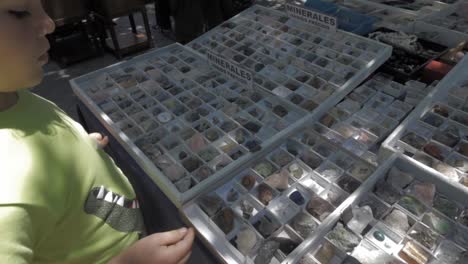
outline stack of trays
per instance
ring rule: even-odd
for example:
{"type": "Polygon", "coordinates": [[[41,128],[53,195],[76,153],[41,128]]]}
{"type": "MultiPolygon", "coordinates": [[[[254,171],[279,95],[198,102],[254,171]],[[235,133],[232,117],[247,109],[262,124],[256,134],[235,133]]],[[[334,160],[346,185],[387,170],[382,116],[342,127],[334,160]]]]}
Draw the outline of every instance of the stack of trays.
{"type": "Polygon", "coordinates": [[[368,76],[391,55],[391,46],[341,31],[334,33],[288,18],[285,13],[254,6],[188,45],[204,54],[209,50],[253,73],[254,85],[247,85],[220,72],[201,54],[177,44],[144,54],[126,62],[100,70],[70,81],[75,93],[93,112],[172,201],[178,207],[237,168],[261,153],[267,147],[301,127],[306,120],[329,109],[368,76]]]}
{"type": "Polygon", "coordinates": [[[304,241],[311,237],[322,222],[338,207],[372,174],[375,168],[370,164],[345,151],[341,151],[334,145],[310,130],[306,130],[292,137],[263,157],[252,163],[250,167],[237,174],[226,183],[192,201],[182,208],[182,213],[189,224],[194,225],[204,239],[220,256],[226,262],[233,260],[237,263],[277,263],[282,261],[304,241]]]}
{"type": "Polygon", "coordinates": [[[380,73],[371,78],[348,95],[339,103],[331,109],[326,114],[319,118],[319,122],[314,125],[313,129],[328,139],[359,156],[373,163],[377,163],[377,151],[381,143],[425,97],[428,94],[432,91],[433,87],[417,81],[409,81],[404,85],[397,82],[393,81],[391,76],[380,73]]]}
{"type": "Polygon", "coordinates": [[[468,92],[468,80],[466,74],[466,68],[468,64],[468,59],[464,58],[436,87],[434,94],[425,99],[423,104],[408,117],[388,138],[382,145],[383,158],[387,156],[392,152],[402,152],[409,158],[432,169],[460,188],[468,188],[468,180],[467,176],[468,168],[468,110],[467,106],[468,92]]]}
{"type": "Polygon", "coordinates": [[[449,185],[441,178],[422,167],[399,157],[395,155],[382,165],[384,169],[375,174],[369,184],[363,189],[343,212],[334,212],[333,224],[323,230],[325,237],[318,237],[301,259],[300,263],[352,263],[375,264],[418,263],[468,263],[468,210],[466,206],[466,200],[468,192],[464,192],[449,185]]]}

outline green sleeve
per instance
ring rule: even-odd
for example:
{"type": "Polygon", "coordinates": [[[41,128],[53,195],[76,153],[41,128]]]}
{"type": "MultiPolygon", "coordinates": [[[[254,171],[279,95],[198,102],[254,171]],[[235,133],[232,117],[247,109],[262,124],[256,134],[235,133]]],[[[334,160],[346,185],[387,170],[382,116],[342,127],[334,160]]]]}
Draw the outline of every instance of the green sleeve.
{"type": "Polygon", "coordinates": [[[34,245],[32,220],[27,209],[19,206],[0,205],[0,232],[1,236],[0,243],[0,263],[22,264],[31,263],[34,255],[33,249],[34,245]]]}

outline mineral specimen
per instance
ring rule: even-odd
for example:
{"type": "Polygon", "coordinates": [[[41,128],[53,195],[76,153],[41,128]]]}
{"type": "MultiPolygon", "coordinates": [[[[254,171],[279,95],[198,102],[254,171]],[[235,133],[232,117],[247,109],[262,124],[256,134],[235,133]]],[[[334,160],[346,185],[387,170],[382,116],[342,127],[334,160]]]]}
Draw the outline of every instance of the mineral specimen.
{"type": "Polygon", "coordinates": [[[247,175],[243,177],[242,177],[241,181],[241,185],[248,190],[251,190],[252,188],[255,184],[256,180],[255,181],[255,176],[251,175],[247,175]]]}
{"type": "Polygon", "coordinates": [[[273,191],[270,186],[267,185],[263,183],[258,186],[258,197],[260,201],[261,202],[266,205],[270,204],[269,203],[273,198],[273,191]]]}
{"type": "Polygon", "coordinates": [[[281,170],[281,172],[273,174],[265,179],[264,183],[265,183],[272,187],[278,189],[276,190],[282,191],[286,190],[288,187],[289,176],[287,172],[285,170],[281,170]]]}
{"type": "Polygon", "coordinates": [[[307,205],[307,211],[315,217],[321,221],[323,221],[329,214],[333,212],[334,208],[330,203],[323,199],[317,196],[313,196],[307,205]]]}
{"type": "Polygon", "coordinates": [[[213,219],[213,220],[224,233],[226,234],[230,233],[233,229],[234,225],[234,212],[229,208],[223,208],[213,219]]]}
{"type": "Polygon", "coordinates": [[[386,216],[383,220],[385,224],[394,229],[401,232],[406,233],[410,227],[407,215],[405,214],[401,211],[397,209],[394,209],[390,214],[386,216]]]}
{"type": "Polygon", "coordinates": [[[291,226],[292,226],[301,237],[306,238],[318,227],[318,225],[311,216],[303,212],[301,212],[293,218],[291,226]]]}
{"type": "Polygon", "coordinates": [[[359,244],[360,240],[360,238],[355,235],[351,232],[346,229],[345,228],[341,223],[337,223],[337,224],[333,230],[327,234],[327,238],[335,245],[342,250],[346,252],[352,252],[355,247],[359,244]]]}
{"type": "Polygon", "coordinates": [[[280,245],[280,243],[276,241],[272,240],[268,240],[259,248],[258,253],[254,261],[255,264],[264,264],[269,263],[272,259],[275,252],[279,249],[280,245]]]}
{"type": "Polygon", "coordinates": [[[223,200],[219,197],[215,195],[206,195],[202,197],[201,197],[198,203],[202,210],[210,217],[212,217],[222,208],[223,204],[223,200]]]}
{"type": "Polygon", "coordinates": [[[236,241],[237,247],[240,252],[245,255],[248,255],[252,250],[256,244],[257,242],[257,237],[255,233],[255,232],[248,228],[244,228],[246,229],[241,230],[237,236],[236,241]]]}
{"type": "Polygon", "coordinates": [[[352,208],[352,212],[353,216],[347,223],[347,227],[351,230],[357,234],[361,234],[363,231],[374,218],[373,219],[373,214],[371,208],[368,206],[365,206],[361,207],[356,207],[352,208]]]}

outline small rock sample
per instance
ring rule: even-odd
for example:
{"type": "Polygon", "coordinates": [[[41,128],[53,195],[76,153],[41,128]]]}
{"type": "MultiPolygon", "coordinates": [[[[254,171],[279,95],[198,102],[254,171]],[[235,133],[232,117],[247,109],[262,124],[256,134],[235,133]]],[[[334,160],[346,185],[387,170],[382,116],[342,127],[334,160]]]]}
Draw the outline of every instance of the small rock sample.
{"type": "Polygon", "coordinates": [[[377,187],[374,193],[380,198],[389,204],[392,205],[398,201],[400,199],[401,195],[399,191],[391,185],[385,182],[381,182],[377,184],[377,187]]]}
{"type": "Polygon", "coordinates": [[[327,238],[335,245],[342,250],[347,253],[352,252],[354,248],[358,245],[359,245],[360,239],[360,238],[355,235],[351,232],[346,229],[345,228],[341,223],[337,223],[337,224],[333,230],[327,234],[327,238]]]}
{"type": "Polygon", "coordinates": [[[428,183],[417,183],[412,186],[412,190],[411,195],[418,199],[420,201],[424,203],[429,206],[432,206],[436,190],[436,188],[434,184],[430,183],[426,182],[428,183]]]}
{"type": "Polygon", "coordinates": [[[307,205],[307,211],[313,216],[322,221],[330,214],[333,212],[334,208],[329,202],[323,199],[318,196],[313,196],[307,205]]]}
{"type": "Polygon", "coordinates": [[[191,137],[188,143],[189,147],[193,152],[197,153],[203,149],[206,145],[204,138],[202,135],[202,134],[197,133],[191,137]]]}
{"type": "Polygon", "coordinates": [[[429,259],[430,255],[426,252],[420,247],[413,243],[414,242],[408,241],[405,245],[401,251],[399,252],[399,256],[408,263],[423,264],[427,263],[429,259]]]}
{"type": "Polygon", "coordinates": [[[202,162],[198,159],[194,157],[190,157],[186,159],[182,162],[182,164],[187,171],[192,172],[199,168],[202,164],[202,162]]]}
{"type": "Polygon", "coordinates": [[[267,216],[263,216],[260,220],[260,221],[253,225],[264,238],[268,238],[273,233],[280,228],[280,224],[278,223],[274,220],[267,216]]]}
{"type": "Polygon", "coordinates": [[[244,228],[246,229],[241,230],[237,236],[236,240],[237,248],[242,254],[247,255],[252,251],[257,242],[257,238],[256,233],[252,230],[248,228],[244,228]]]}
{"type": "Polygon", "coordinates": [[[236,201],[239,197],[239,194],[233,187],[228,193],[226,197],[226,199],[228,202],[232,202],[236,201]]]}
{"type": "Polygon", "coordinates": [[[261,202],[265,205],[268,205],[269,203],[273,198],[273,191],[271,187],[263,183],[258,186],[258,197],[260,201],[261,202]]]}
{"type": "Polygon", "coordinates": [[[216,195],[206,195],[202,197],[199,199],[198,204],[203,211],[211,218],[212,217],[222,208],[223,204],[223,200],[219,197],[216,195]]]}
{"type": "Polygon", "coordinates": [[[458,222],[467,227],[468,227],[468,209],[465,209],[460,216],[458,220],[458,222]]]}
{"type": "Polygon", "coordinates": [[[158,122],[159,121],[163,124],[167,123],[172,120],[172,116],[171,114],[167,112],[164,112],[157,115],[158,122]]]}
{"type": "Polygon", "coordinates": [[[322,162],[322,159],[317,155],[316,154],[309,151],[305,151],[301,156],[301,160],[307,165],[311,168],[314,169],[318,168],[322,162]]]}
{"type": "Polygon", "coordinates": [[[256,152],[260,150],[261,150],[262,147],[261,146],[259,142],[255,140],[251,140],[247,141],[245,145],[249,150],[251,152],[256,152]]]}
{"type": "Polygon", "coordinates": [[[334,245],[327,241],[325,241],[321,248],[318,250],[315,256],[316,259],[320,261],[320,263],[332,263],[331,261],[336,254],[337,249],[336,248],[334,245]]]}
{"type": "Polygon", "coordinates": [[[156,158],[155,163],[155,165],[162,170],[165,170],[163,169],[167,168],[173,164],[173,163],[170,158],[165,155],[160,155],[156,158]]]}
{"type": "Polygon", "coordinates": [[[293,160],[293,158],[285,152],[283,151],[276,153],[273,155],[271,160],[277,164],[281,167],[285,166],[293,160]]]}
{"type": "Polygon", "coordinates": [[[455,202],[441,196],[437,196],[434,200],[434,202],[433,207],[448,217],[452,219],[457,219],[457,218],[460,213],[460,209],[455,202]]]}
{"type": "Polygon", "coordinates": [[[276,241],[272,240],[267,240],[259,249],[256,257],[254,261],[255,264],[265,264],[270,263],[272,259],[275,252],[279,249],[280,245],[280,243],[276,241]]]}
{"type": "Polygon", "coordinates": [[[215,172],[212,169],[206,166],[202,166],[201,168],[196,171],[194,175],[197,179],[198,181],[202,181],[204,180],[213,174],[215,172]]]}
{"type": "Polygon", "coordinates": [[[243,200],[240,202],[240,206],[242,213],[243,218],[247,219],[251,219],[250,218],[252,215],[254,208],[247,200],[243,200]]]}
{"type": "Polygon", "coordinates": [[[314,221],[313,217],[303,212],[300,212],[299,214],[295,216],[292,220],[291,225],[301,237],[306,238],[318,227],[318,224],[314,221]]]}
{"type": "Polygon", "coordinates": [[[444,160],[444,155],[440,147],[432,143],[428,143],[430,144],[425,145],[423,149],[424,151],[425,152],[431,156],[439,160],[444,160]]]}
{"type": "Polygon", "coordinates": [[[247,122],[244,126],[245,128],[254,134],[258,133],[258,132],[262,127],[262,126],[256,123],[252,122],[247,122]]]}
{"type": "Polygon", "coordinates": [[[432,229],[442,235],[446,235],[452,233],[453,231],[453,223],[431,212],[429,213],[424,215],[423,220],[424,223],[432,229]]]}
{"type": "Polygon", "coordinates": [[[229,208],[223,208],[213,219],[213,220],[222,231],[226,234],[230,233],[233,229],[234,225],[234,212],[229,208]]]}
{"type": "Polygon", "coordinates": [[[412,146],[417,149],[422,149],[425,144],[426,144],[426,140],[412,132],[409,132],[401,138],[402,141],[412,146]]]}
{"type": "Polygon", "coordinates": [[[350,194],[351,194],[358,189],[361,184],[361,183],[352,177],[350,176],[345,175],[338,180],[337,184],[345,191],[350,194]]]}
{"type": "Polygon", "coordinates": [[[432,110],[433,112],[445,117],[448,117],[449,115],[449,110],[446,106],[440,105],[435,105],[432,110]]]}
{"type": "Polygon", "coordinates": [[[286,116],[288,114],[288,110],[282,106],[280,105],[275,105],[277,106],[273,107],[273,113],[275,113],[277,115],[282,118],[286,116]]]}
{"type": "Polygon", "coordinates": [[[356,207],[352,208],[352,212],[353,216],[347,224],[347,227],[351,230],[357,234],[361,234],[363,231],[374,218],[373,215],[371,208],[368,206],[364,206],[362,207],[356,207]]]}
{"type": "Polygon", "coordinates": [[[283,237],[276,237],[274,238],[270,238],[273,240],[279,243],[280,243],[280,245],[279,249],[284,253],[287,255],[289,255],[299,244],[291,239],[283,237]]]}
{"type": "Polygon", "coordinates": [[[406,233],[410,227],[407,215],[401,211],[397,209],[395,209],[383,219],[384,223],[390,227],[390,228],[394,229],[403,233],[406,233]]]}
{"type": "Polygon", "coordinates": [[[301,178],[303,173],[303,169],[296,163],[294,163],[290,165],[288,169],[289,172],[294,178],[299,179],[301,178]]]}
{"type": "Polygon", "coordinates": [[[458,147],[458,152],[463,155],[468,157],[468,143],[466,142],[461,142],[458,147]]]}
{"type": "Polygon", "coordinates": [[[185,170],[181,167],[175,164],[171,164],[171,165],[167,167],[162,170],[165,175],[173,182],[175,182],[181,179],[186,175],[185,170]]]}
{"type": "Polygon", "coordinates": [[[429,249],[432,249],[434,246],[438,237],[438,235],[430,230],[426,228],[421,225],[417,226],[419,227],[413,229],[409,232],[409,236],[411,237],[420,243],[420,244],[429,249]]]}
{"type": "Polygon", "coordinates": [[[396,167],[392,167],[388,173],[388,175],[387,182],[398,188],[404,189],[412,182],[414,178],[411,174],[403,172],[396,167]]]}
{"type": "Polygon", "coordinates": [[[251,175],[247,175],[243,177],[242,177],[241,181],[241,185],[245,188],[250,191],[253,187],[255,185],[256,179],[255,181],[255,176],[251,175]]]}
{"type": "Polygon", "coordinates": [[[403,196],[399,202],[398,204],[401,205],[401,206],[417,216],[418,216],[422,215],[425,211],[426,209],[424,205],[417,199],[411,196],[403,196]]]}
{"type": "Polygon", "coordinates": [[[177,188],[180,192],[185,192],[189,190],[191,186],[191,179],[190,177],[186,177],[176,183],[175,184],[177,188]]]}
{"type": "Polygon", "coordinates": [[[303,205],[305,202],[305,200],[302,194],[298,191],[296,191],[292,192],[289,196],[289,197],[292,201],[298,205],[303,205]]]}
{"type": "Polygon", "coordinates": [[[364,181],[373,173],[373,169],[368,166],[361,163],[356,163],[358,164],[354,164],[351,170],[351,175],[358,179],[362,181],[364,181]]]}
{"type": "Polygon", "coordinates": [[[267,177],[272,174],[275,170],[274,166],[269,162],[265,161],[258,164],[254,167],[254,170],[262,176],[265,177],[267,177]]]}
{"type": "Polygon", "coordinates": [[[281,172],[273,174],[265,179],[264,183],[265,183],[274,188],[280,191],[283,191],[287,189],[288,187],[289,177],[288,173],[284,170],[281,171],[281,172]]]}

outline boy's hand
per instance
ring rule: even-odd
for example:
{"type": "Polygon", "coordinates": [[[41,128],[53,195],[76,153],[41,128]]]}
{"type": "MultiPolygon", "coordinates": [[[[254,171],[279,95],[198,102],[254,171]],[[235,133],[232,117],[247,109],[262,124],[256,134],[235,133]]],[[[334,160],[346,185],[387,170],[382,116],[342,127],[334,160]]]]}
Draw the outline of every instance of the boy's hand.
{"type": "Polygon", "coordinates": [[[157,233],[144,238],[144,239],[138,241],[125,251],[109,262],[109,264],[131,263],[135,264],[184,264],[189,260],[195,235],[193,228],[189,229],[185,228],[162,233],[157,233]]]}
{"type": "Polygon", "coordinates": [[[108,137],[106,136],[103,137],[101,133],[92,133],[88,135],[96,142],[98,148],[102,149],[106,147],[108,145],[109,141],[108,137]]]}

